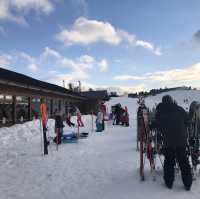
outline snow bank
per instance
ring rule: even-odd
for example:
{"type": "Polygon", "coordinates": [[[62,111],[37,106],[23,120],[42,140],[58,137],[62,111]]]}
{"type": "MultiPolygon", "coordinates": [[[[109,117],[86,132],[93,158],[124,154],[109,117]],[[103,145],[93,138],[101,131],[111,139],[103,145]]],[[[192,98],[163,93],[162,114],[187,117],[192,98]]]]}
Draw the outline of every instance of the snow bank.
{"type": "MultiPolygon", "coordinates": [[[[139,155],[136,149],[136,114],[137,106],[136,99],[121,97],[119,98],[113,98],[106,104],[109,108],[116,103],[120,103],[124,106],[128,106],[130,117],[130,127],[113,126],[108,121],[106,124],[106,130],[102,133],[97,133],[92,130],[92,119],[91,115],[83,116],[85,127],[80,130],[90,132],[89,138],[79,140],[78,143],[60,145],[57,153],[55,144],[51,144],[49,148],[49,156],[41,156],[41,139],[40,124],[38,120],[7,128],[0,128],[0,199],[53,199],[57,198],[62,199],[127,199],[133,198],[138,199],[157,199],[164,198],[179,199],[186,198],[195,199],[199,198],[200,192],[200,186],[199,179],[195,181],[190,192],[185,192],[180,178],[180,174],[176,174],[176,179],[173,190],[169,190],[165,188],[162,177],[162,170],[158,160],[157,160],[159,168],[157,168],[156,181],[152,181],[147,161],[145,173],[146,177],[146,182],[140,182],[139,177],[139,155]]],[[[175,92],[172,94],[181,102],[186,95],[192,100],[197,98],[197,93],[175,92]]],[[[152,106],[161,100],[162,95],[150,97],[145,100],[147,104],[152,106]]],[[[54,121],[49,119],[48,123],[49,135],[54,135],[54,121]]],[[[77,128],[70,128],[66,126],[64,132],[77,131],[77,128]]],[[[74,122],[77,119],[73,118],[74,122]]]]}

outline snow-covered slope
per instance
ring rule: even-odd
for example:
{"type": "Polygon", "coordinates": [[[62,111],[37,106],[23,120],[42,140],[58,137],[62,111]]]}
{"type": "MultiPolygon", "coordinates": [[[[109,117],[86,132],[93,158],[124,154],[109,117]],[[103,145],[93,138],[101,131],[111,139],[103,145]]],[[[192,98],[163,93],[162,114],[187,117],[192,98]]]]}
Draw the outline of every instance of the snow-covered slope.
{"type": "Polygon", "coordinates": [[[146,98],[145,102],[147,106],[152,108],[154,106],[160,102],[161,102],[163,96],[168,94],[172,96],[177,102],[179,105],[183,107],[183,108],[188,110],[188,108],[192,101],[200,101],[200,91],[198,90],[174,90],[176,91],[171,91],[162,93],[155,96],[151,96],[146,98]],[[189,104],[185,103],[184,103],[184,99],[188,99],[189,104]]]}
{"type": "MultiPolygon", "coordinates": [[[[55,145],[51,144],[49,148],[49,156],[41,156],[41,137],[39,121],[34,121],[8,128],[0,128],[0,198],[3,199],[103,199],[128,199],[132,198],[139,199],[169,199],[179,199],[186,198],[195,199],[199,198],[200,192],[200,184],[199,179],[195,181],[190,192],[184,191],[180,176],[180,174],[176,174],[176,179],[173,190],[169,190],[165,188],[162,177],[162,170],[158,159],[156,181],[152,181],[148,165],[146,161],[146,182],[140,182],[139,177],[139,155],[136,149],[136,116],[137,104],[135,99],[123,97],[113,98],[107,103],[108,108],[117,103],[128,107],[130,116],[130,127],[112,126],[110,122],[106,122],[106,130],[102,133],[92,132],[92,117],[89,115],[83,117],[85,124],[85,128],[80,131],[90,131],[89,137],[78,141],[78,143],[60,145],[57,153],[55,145]]],[[[198,99],[196,92],[187,93],[179,91],[173,93],[177,101],[182,101],[186,94],[190,100],[198,99]]],[[[162,95],[147,98],[146,102],[149,106],[153,106],[156,101],[158,103],[161,99],[162,95]]],[[[54,135],[54,120],[49,120],[48,124],[49,130],[49,134],[54,135]]],[[[72,129],[65,126],[65,132],[76,131],[78,129],[72,129]]]]}

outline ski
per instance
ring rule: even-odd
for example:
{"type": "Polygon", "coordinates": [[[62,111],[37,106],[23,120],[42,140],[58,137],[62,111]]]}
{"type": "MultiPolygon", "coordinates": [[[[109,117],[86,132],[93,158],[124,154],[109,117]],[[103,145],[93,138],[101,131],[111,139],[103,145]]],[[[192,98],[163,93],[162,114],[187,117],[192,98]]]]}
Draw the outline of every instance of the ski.
{"type": "Polygon", "coordinates": [[[43,140],[44,152],[43,150],[44,154],[44,155],[48,155],[48,147],[47,132],[47,125],[46,127],[47,121],[46,106],[45,102],[44,104],[44,99],[41,99],[40,110],[41,117],[42,127],[43,140]]]}

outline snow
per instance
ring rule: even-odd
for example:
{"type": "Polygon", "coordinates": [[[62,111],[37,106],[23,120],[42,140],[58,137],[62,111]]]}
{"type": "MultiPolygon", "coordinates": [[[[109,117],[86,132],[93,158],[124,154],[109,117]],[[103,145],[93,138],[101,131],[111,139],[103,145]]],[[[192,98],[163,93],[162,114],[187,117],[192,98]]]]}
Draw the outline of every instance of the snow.
{"type": "MultiPolygon", "coordinates": [[[[113,98],[107,103],[108,111],[113,104],[119,103],[128,107],[130,118],[130,127],[113,126],[110,122],[106,122],[106,130],[101,133],[92,132],[92,115],[82,116],[85,126],[81,131],[90,132],[88,139],[80,139],[77,143],[65,144],[59,145],[58,151],[56,151],[56,146],[52,143],[49,148],[49,156],[42,156],[41,142],[40,123],[38,120],[12,126],[12,127],[0,129],[0,193],[1,199],[78,199],[128,199],[132,198],[139,199],[157,199],[164,198],[179,199],[186,198],[195,199],[199,198],[200,192],[200,183],[198,178],[194,183],[190,192],[186,192],[183,187],[180,174],[176,174],[176,178],[173,190],[168,190],[164,185],[162,177],[162,167],[157,159],[158,166],[156,174],[156,181],[153,181],[149,169],[147,161],[145,172],[146,180],[142,183],[139,178],[139,154],[136,150],[136,116],[137,104],[135,99],[124,97],[113,98]]],[[[200,100],[200,91],[172,91],[168,93],[175,97],[178,103],[186,108],[188,105],[184,104],[183,99],[188,98],[190,102],[194,100],[200,100]]],[[[145,100],[147,105],[152,107],[161,100],[163,94],[149,97],[145,100]]],[[[54,120],[48,120],[49,135],[54,135],[54,120]]],[[[77,128],[70,128],[66,126],[65,132],[77,131],[77,128]]]]}

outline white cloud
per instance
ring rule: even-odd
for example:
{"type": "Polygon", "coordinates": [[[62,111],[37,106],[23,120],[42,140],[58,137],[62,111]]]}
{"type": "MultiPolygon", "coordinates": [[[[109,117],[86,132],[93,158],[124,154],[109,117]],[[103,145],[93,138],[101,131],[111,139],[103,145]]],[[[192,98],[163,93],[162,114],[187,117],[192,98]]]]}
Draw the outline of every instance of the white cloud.
{"type": "Polygon", "coordinates": [[[174,82],[183,81],[191,81],[200,80],[200,75],[199,77],[200,71],[200,63],[195,64],[181,69],[173,69],[166,71],[159,71],[154,73],[150,73],[147,77],[148,78],[155,81],[176,81],[174,82]]]}
{"type": "Polygon", "coordinates": [[[44,51],[41,56],[42,58],[53,57],[57,58],[61,58],[60,52],[59,54],[57,51],[56,51],[48,47],[45,47],[44,51]]]}
{"type": "Polygon", "coordinates": [[[90,70],[94,68],[95,65],[97,65],[97,63],[94,57],[87,55],[83,55],[75,59],[71,59],[62,55],[58,52],[48,47],[47,46],[42,54],[41,59],[41,60],[44,64],[48,62],[49,59],[53,57],[54,58],[53,60],[51,59],[52,64],[53,64],[57,67],[65,68],[66,69],[70,71],[66,74],[57,74],[56,79],[60,79],[63,78],[63,80],[69,81],[86,79],[90,77],[89,72],[90,74],[90,70]]]}
{"type": "Polygon", "coordinates": [[[0,0],[0,20],[5,20],[17,22],[18,24],[27,25],[27,23],[23,15],[32,10],[33,10],[39,13],[43,13],[47,14],[51,12],[53,9],[53,5],[51,2],[51,0],[0,0]]]}
{"type": "Polygon", "coordinates": [[[120,38],[117,33],[115,29],[110,23],[93,20],[89,20],[83,17],[81,17],[76,20],[71,29],[72,30],[64,29],[59,33],[55,37],[60,41],[65,43],[65,45],[71,45],[76,43],[81,44],[85,44],[85,45],[97,42],[104,42],[116,45],[120,43],[120,38]]]}
{"type": "Polygon", "coordinates": [[[21,59],[21,61],[25,63],[25,66],[26,64],[28,68],[33,72],[34,72],[38,71],[39,67],[39,63],[38,63],[37,59],[24,52],[20,52],[15,55],[17,55],[17,59],[21,59]]]}
{"type": "Polygon", "coordinates": [[[147,73],[143,75],[137,76],[133,75],[119,75],[112,78],[115,80],[119,80],[123,81],[128,80],[143,80],[148,86],[149,88],[150,86],[153,88],[163,86],[168,86],[191,85],[191,86],[195,84],[195,82],[199,82],[200,84],[200,75],[199,77],[200,71],[200,63],[199,63],[179,69],[177,68],[169,70],[152,72],[151,73],[147,73]]]}
{"type": "Polygon", "coordinates": [[[106,72],[108,68],[108,64],[106,59],[103,59],[99,64],[100,68],[100,72],[106,72]]]}
{"type": "Polygon", "coordinates": [[[117,75],[119,76],[114,76],[114,80],[142,80],[146,78],[141,76],[140,76],[126,75],[117,75]]]}
{"type": "Polygon", "coordinates": [[[64,29],[56,35],[56,39],[66,45],[80,44],[84,45],[88,45],[93,43],[100,42],[108,43],[114,45],[118,45],[122,43],[123,42],[125,42],[132,46],[138,46],[146,49],[152,52],[157,55],[161,55],[161,53],[160,49],[156,47],[151,43],[143,40],[139,40],[136,36],[123,30],[119,29],[118,29],[113,26],[108,22],[99,21],[95,20],[90,20],[86,18],[82,17],[81,17],[76,20],[72,26],[72,27],[64,29]]]}
{"type": "Polygon", "coordinates": [[[95,61],[96,60],[92,57],[88,55],[85,55],[81,56],[79,60],[82,62],[87,63],[94,63],[95,61]]]}
{"type": "Polygon", "coordinates": [[[38,65],[34,63],[30,63],[28,66],[29,69],[35,72],[36,71],[38,70],[38,65]]]}
{"type": "Polygon", "coordinates": [[[1,56],[0,54],[0,67],[5,68],[9,67],[10,63],[12,59],[12,57],[11,56],[6,54],[2,54],[1,56]]]}

